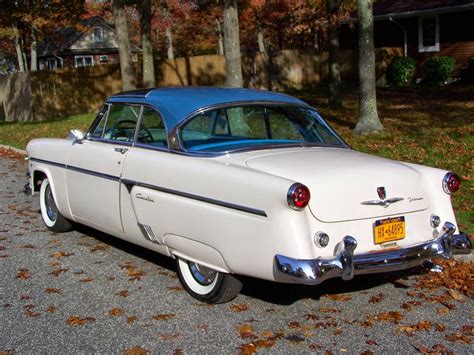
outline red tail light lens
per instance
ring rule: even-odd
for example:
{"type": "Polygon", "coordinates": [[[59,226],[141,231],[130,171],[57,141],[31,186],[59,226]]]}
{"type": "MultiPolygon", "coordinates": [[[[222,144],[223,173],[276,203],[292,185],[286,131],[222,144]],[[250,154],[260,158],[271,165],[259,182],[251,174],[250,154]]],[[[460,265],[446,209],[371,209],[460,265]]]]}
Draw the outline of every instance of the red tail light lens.
{"type": "Polygon", "coordinates": [[[447,194],[451,194],[459,190],[460,186],[460,179],[456,174],[449,172],[444,176],[442,184],[443,185],[443,189],[447,194]]]}
{"type": "Polygon", "coordinates": [[[287,195],[287,199],[288,205],[292,208],[296,210],[300,210],[304,208],[309,204],[310,198],[310,192],[308,188],[304,185],[299,183],[295,183],[289,188],[287,195]]]}

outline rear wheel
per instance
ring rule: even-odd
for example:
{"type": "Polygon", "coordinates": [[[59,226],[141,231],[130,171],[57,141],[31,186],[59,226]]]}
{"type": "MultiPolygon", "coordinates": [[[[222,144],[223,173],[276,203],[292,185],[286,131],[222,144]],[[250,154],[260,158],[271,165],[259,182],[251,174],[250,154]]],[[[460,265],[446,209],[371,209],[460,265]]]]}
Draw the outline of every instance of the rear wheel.
{"type": "Polygon", "coordinates": [[[242,287],[242,283],[233,276],[229,274],[219,272],[206,267],[200,264],[189,261],[179,258],[177,258],[178,275],[182,284],[189,294],[200,301],[213,304],[218,303],[224,303],[229,301],[236,297],[242,287]]]}
{"type": "Polygon", "coordinates": [[[40,196],[40,204],[42,217],[44,222],[48,228],[52,231],[57,233],[70,231],[72,227],[71,223],[60,213],[55,202],[50,183],[49,179],[45,178],[41,183],[40,196]]]}

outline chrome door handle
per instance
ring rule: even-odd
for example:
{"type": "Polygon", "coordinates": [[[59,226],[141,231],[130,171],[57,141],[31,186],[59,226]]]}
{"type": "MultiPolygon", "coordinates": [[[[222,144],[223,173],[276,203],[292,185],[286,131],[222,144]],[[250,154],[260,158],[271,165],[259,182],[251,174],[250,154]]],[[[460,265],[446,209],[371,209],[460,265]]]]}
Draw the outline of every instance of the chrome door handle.
{"type": "Polygon", "coordinates": [[[119,153],[124,154],[128,151],[128,148],[115,148],[113,149],[117,152],[121,152],[119,153]]]}

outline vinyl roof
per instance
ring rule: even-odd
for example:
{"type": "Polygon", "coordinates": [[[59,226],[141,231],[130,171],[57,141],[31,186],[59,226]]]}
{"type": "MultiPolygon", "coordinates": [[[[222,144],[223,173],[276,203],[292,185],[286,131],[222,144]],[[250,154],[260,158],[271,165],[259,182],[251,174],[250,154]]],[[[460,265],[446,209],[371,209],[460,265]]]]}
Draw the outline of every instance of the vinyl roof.
{"type": "Polygon", "coordinates": [[[148,89],[125,92],[114,95],[109,98],[109,102],[118,102],[125,101],[135,103],[146,103],[154,106],[160,111],[164,118],[168,129],[172,129],[184,119],[194,112],[200,109],[221,104],[236,102],[280,102],[308,106],[306,103],[294,97],[276,92],[239,88],[205,87],[169,87],[171,88],[148,89]]]}

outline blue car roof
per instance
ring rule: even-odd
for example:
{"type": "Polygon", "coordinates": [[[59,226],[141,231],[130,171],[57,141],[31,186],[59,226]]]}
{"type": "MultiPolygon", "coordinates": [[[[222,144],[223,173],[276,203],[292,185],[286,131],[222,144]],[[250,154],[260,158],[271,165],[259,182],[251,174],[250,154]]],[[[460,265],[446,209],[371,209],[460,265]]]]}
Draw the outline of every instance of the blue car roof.
{"type": "Polygon", "coordinates": [[[191,114],[197,110],[211,106],[235,102],[248,102],[257,101],[280,102],[308,106],[305,102],[291,96],[275,92],[240,88],[206,87],[170,87],[166,88],[150,89],[129,91],[114,95],[109,98],[108,102],[127,102],[147,104],[154,106],[160,111],[164,118],[167,128],[170,130],[191,114]]]}

